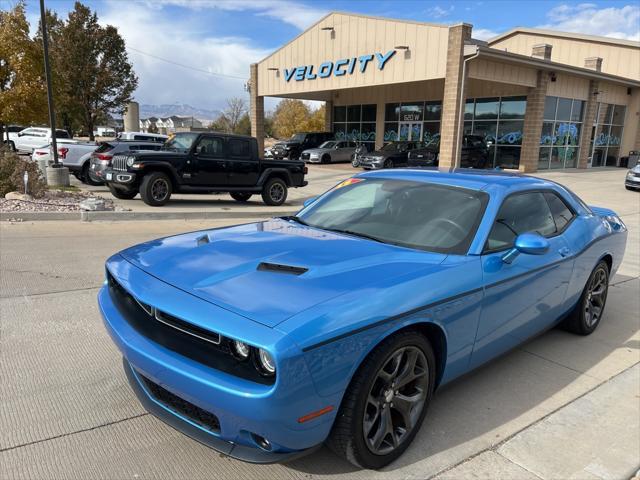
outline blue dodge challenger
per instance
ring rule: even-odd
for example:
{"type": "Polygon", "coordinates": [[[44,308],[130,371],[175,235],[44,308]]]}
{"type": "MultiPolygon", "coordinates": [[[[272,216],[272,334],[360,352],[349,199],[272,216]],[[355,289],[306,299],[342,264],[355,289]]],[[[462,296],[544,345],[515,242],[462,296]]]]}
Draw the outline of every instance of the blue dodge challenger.
{"type": "Polygon", "coordinates": [[[612,210],[587,206],[575,194],[558,184],[533,177],[496,172],[405,169],[361,174],[347,180],[307,204],[297,215],[230,227],[183,234],[143,243],[114,255],[106,262],[106,280],[98,299],[106,328],[122,354],[126,376],[139,399],[149,411],[178,430],[231,457],[258,463],[282,461],[307,453],[323,443],[355,465],[378,469],[398,458],[416,435],[435,389],[558,324],[579,335],[592,334],[603,317],[609,281],[622,261],[627,235],[626,226],[612,210]]]}

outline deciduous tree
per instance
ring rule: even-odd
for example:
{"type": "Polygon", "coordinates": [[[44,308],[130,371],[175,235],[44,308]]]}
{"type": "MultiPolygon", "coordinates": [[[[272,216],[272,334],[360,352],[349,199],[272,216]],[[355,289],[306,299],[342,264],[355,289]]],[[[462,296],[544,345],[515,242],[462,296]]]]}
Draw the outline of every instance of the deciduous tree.
{"type": "Polygon", "coordinates": [[[127,55],[124,41],[115,27],[108,25],[104,27],[99,25],[96,13],[81,3],[77,1],[62,30],[59,42],[55,50],[57,58],[55,62],[59,73],[63,73],[65,77],[60,101],[68,113],[79,120],[93,141],[94,127],[99,116],[109,113],[123,113],[137,85],[138,81],[127,55]]]}

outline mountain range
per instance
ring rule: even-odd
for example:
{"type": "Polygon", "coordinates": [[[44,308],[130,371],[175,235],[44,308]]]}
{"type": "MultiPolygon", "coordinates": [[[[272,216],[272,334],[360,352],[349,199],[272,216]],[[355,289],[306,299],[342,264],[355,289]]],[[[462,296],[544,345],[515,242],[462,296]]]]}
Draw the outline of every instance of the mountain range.
{"type": "Polygon", "coordinates": [[[189,117],[193,116],[199,120],[211,121],[215,119],[221,114],[221,110],[213,110],[197,108],[187,104],[164,104],[160,105],[146,104],[140,104],[140,109],[139,114],[141,119],[151,117],[165,117],[174,116],[189,117]]]}

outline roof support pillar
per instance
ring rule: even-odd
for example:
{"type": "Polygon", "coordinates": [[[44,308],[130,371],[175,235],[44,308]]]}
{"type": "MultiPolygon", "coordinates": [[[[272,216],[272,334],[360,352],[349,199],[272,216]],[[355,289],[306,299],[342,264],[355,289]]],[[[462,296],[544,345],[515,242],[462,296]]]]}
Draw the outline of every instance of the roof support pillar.
{"type": "Polygon", "coordinates": [[[535,172],[538,168],[540,144],[546,96],[549,79],[549,72],[540,69],[537,74],[536,86],[531,88],[527,96],[527,101],[523,131],[523,135],[519,168],[520,172],[535,172]]]}
{"type": "Polygon", "coordinates": [[[589,92],[585,107],[584,117],[580,134],[579,147],[579,155],[577,167],[584,169],[588,167],[588,160],[591,155],[591,138],[592,130],[595,120],[598,99],[599,81],[595,80],[591,80],[589,84],[589,92]]]}
{"type": "Polygon", "coordinates": [[[264,124],[264,97],[258,95],[258,64],[255,63],[250,65],[250,79],[249,83],[250,97],[250,109],[251,135],[256,138],[258,146],[258,154],[261,159],[264,154],[264,139],[265,135],[264,124]]]}
{"type": "Polygon", "coordinates": [[[457,136],[463,130],[458,127],[461,121],[460,109],[465,100],[465,93],[462,89],[463,83],[464,42],[471,39],[472,26],[468,24],[460,24],[449,27],[446,71],[445,76],[440,136],[439,167],[452,167],[456,165],[456,153],[462,140],[457,136]]]}
{"type": "Polygon", "coordinates": [[[333,120],[333,101],[329,100],[330,101],[325,101],[325,114],[324,131],[327,132],[332,132],[333,130],[333,124],[332,126],[333,120]]]}

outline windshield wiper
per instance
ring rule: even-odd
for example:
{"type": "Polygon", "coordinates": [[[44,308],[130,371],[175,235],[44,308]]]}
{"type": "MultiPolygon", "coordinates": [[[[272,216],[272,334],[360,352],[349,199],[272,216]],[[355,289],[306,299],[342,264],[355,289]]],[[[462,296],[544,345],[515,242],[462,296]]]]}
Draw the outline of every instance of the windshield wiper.
{"type": "Polygon", "coordinates": [[[309,224],[297,216],[280,216],[282,217],[277,217],[279,218],[288,221],[293,221],[300,224],[305,226],[309,226],[309,224]]]}
{"type": "Polygon", "coordinates": [[[389,243],[393,244],[392,242],[388,242],[381,239],[377,237],[363,233],[353,231],[349,230],[337,229],[323,227],[319,227],[325,230],[337,233],[341,233],[345,234],[359,237],[371,240],[380,243],[389,243]]]}

